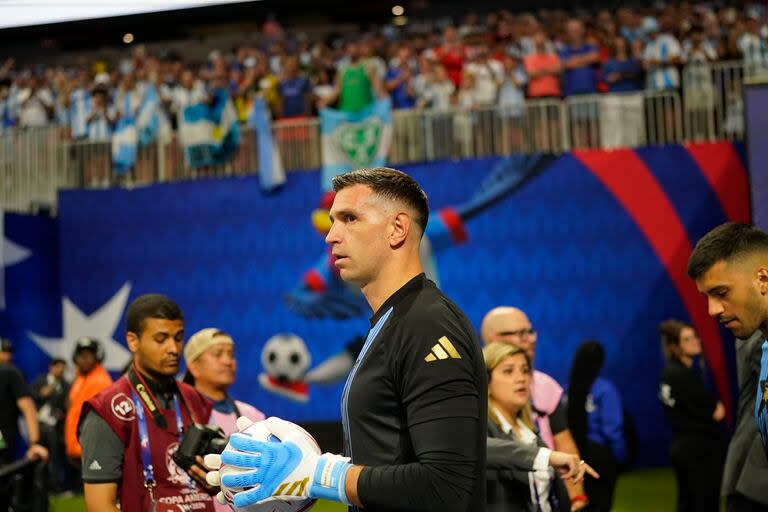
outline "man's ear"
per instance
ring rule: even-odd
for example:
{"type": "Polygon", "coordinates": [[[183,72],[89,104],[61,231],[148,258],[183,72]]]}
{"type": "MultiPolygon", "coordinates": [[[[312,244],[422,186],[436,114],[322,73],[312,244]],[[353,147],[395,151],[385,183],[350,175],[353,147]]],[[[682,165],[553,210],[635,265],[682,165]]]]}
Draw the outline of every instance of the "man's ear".
{"type": "Polygon", "coordinates": [[[389,237],[389,242],[391,247],[398,247],[402,245],[407,238],[412,227],[410,215],[403,211],[396,214],[392,223],[392,231],[389,237]]]}
{"type": "Polygon", "coordinates": [[[138,349],[139,341],[139,337],[135,333],[131,332],[127,332],[126,339],[129,349],[132,353],[136,353],[138,349]]]}
{"type": "Polygon", "coordinates": [[[762,295],[768,295],[768,267],[762,267],[762,266],[757,269],[757,277],[759,290],[762,295]]]}

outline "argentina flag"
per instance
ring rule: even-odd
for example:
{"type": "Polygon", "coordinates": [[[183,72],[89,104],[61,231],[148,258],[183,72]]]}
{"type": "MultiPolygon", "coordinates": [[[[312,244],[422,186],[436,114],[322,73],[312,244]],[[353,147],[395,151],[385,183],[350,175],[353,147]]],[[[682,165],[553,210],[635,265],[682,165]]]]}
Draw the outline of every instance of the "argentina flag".
{"type": "Polygon", "coordinates": [[[255,129],[258,158],[260,182],[262,189],[269,191],[282,185],[287,181],[281,157],[272,133],[270,112],[266,101],[261,97],[255,97],[247,122],[247,127],[255,129]]]}
{"type": "Polygon", "coordinates": [[[224,163],[233,157],[239,145],[240,137],[237,115],[233,104],[225,88],[218,88],[215,92],[212,103],[196,103],[183,109],[178,131],[181,143],[184,149],[185,159],[188,166],[194,168],[217,165],[224,163]]]}
{"type": "Polygon", "coordinates": [[[385,165],[391,142],[392,129],[390,100],[386,98],[376,101],[360,111],[352,113],[329,109],[323,109],[320,113],[322,168],[321,180],[323,189],[328,191],[332,188],[331,181],[334,176],[353,169],[381,166],[385,165]]]}
{"type": "Polygon", "coordinates": [[[112,160],[114,172],[121,175],[130,171],[136,163],[138,136],[134,117],[123,117],[117,123],[112,138],[112,160]]]}
{"type": "MultiPolygon", "coordinates": [[[[119,174],[124,174],[130,171],[136,163],[138,149],[154,142],[159,138],[167,139],[170,133],[170,124],[162,108],[157,90],[153,85],[149,85],[145,90],[135,116],[130,115],[131,110],[128,106],[124,110],[123,117],[117,122],[112,139],[112,158],[114,171],[119,174]]],[[[126,95],[126,105],[132,100],[126,95]]]]}

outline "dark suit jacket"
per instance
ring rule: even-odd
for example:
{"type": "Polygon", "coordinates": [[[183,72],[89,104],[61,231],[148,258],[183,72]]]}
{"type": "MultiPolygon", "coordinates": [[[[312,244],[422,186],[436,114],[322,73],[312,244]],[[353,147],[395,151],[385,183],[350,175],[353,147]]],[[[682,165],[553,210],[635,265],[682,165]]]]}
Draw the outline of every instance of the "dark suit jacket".
{"type": "Polygon", "coordinates": [[[748,340],[736,340],[736,357],[739,394],[736,427],[728,449],[722,483],[722,495],[739,494],[764,505],[768,505],[768,465],[755,424],[754,411],[760,368],[761,351],[764,335],[759,331],[748,340]]]}
{"type": "MultiPolygon", "coordinates": [[[[508,435],[503,432],[499,426],[489,420],[488,425],[487,464],[486,468],[487,484],[487,503],[486,512],[535,512],[535,506],[531,498],[530,487],[528,475],[533,468],[533,463],[540,447],[545,446],[542,440],[538,438],[538,446],[524,444],[515,439],[512,433],[508,435]]],[[[557,474],[553,483],[561,507],[553,512],[566,512],[570,510],[570,504],[566,488],[557,474]]]]}

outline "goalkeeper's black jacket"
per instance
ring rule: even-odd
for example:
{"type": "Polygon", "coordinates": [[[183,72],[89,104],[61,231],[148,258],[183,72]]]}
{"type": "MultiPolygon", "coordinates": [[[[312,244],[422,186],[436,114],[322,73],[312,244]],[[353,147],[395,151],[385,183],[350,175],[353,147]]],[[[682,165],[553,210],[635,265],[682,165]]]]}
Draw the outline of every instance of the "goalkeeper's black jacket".
{"type": "Polygon", "coordinates": [[[418,511],[463,512],[484,510],[487,407],[487,375],[479,342],[472,326],[461,310],[422,274],[410,281],[388,299],[371,318],[371,327],[365,344],[349,377],[342,396],[342,416],[344,427],[345,451],[354,464],[366,466],[360,476],[357,487],[365,512],[392,511],[418,511]]]}

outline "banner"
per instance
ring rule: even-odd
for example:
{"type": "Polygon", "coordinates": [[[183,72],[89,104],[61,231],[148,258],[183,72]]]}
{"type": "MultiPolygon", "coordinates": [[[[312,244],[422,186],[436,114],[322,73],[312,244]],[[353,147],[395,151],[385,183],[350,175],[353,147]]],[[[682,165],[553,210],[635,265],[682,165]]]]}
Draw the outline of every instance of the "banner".
{"type": "Polygon", "coordinates": [[[112,156],[113,170],[119,174],[125,174],[135,166],[138,149],[148,145],[159,138],[166,139],[170,137],[170,124],[162,108],[157,90],[153,85],[147,85],[142,100],[135,117],[127,116],[120,119],[117,123],[112,138],[112,156]]]}
{"type": "Polygon", "coordinates": [[[266,101],[258,95],[254,100],[247,121],[247,127],[255,129],[259,169],[259,177],[262,188],[268,191],[273,190],[286,182],[286,176],[281,157],[272,133],[271,122],[271,115],[266,101]]]}
{"type": "Polygon", "coordinates": [[[178,130],[181,143],[184,149],[186,163],[189,167],[196,168],[223,164],[233,157],[240,143],[240,135],[236,110],[225,88],[220,88],[215,91],[212,103],[198,103],[188,106],[183,110],[178,130]]]}
{"type": "Polygon", "coordinates": [[[642,93],[635,94],[617,94],[601,96],[599,102],[600,136],[603,148],[609,149],[641,146],[645,144],[646,137],[645,124],[644,97],[642,93]]]}
{"type": "Polygon", "coordinates": [[[323,109],[320,113],[322,165],[322,186],[324,190],[330,190],[332,177],[353,169],[381,166],[385,165],[391,142],[392,128],[390,99],[386,98],[376,101],[369,106],[357,112],[352,113],[329,109],[323,109]]]}

